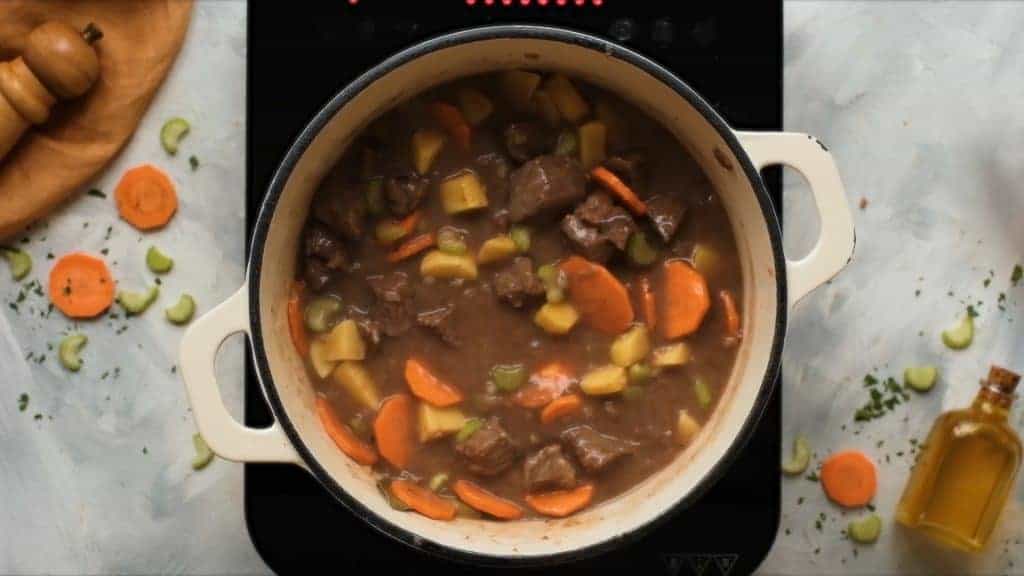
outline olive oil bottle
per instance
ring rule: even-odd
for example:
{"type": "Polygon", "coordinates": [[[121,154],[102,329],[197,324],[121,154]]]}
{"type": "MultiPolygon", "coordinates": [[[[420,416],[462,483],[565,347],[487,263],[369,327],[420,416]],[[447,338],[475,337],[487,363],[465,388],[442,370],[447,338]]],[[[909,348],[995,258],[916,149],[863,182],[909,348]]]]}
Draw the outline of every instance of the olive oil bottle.
{"type": "Polygon", "coordinates": [[[954,548],[969,551],[979,551],[986,545],[1014,483],[1021,459],[1022,447],[1020,439],[1006,421],[1020,375],[994,365],[969,408],[945,413],[936,420],[914,467],[896,511],[896,520],[905,526],[919,530],[938,541],[954,548]]]}

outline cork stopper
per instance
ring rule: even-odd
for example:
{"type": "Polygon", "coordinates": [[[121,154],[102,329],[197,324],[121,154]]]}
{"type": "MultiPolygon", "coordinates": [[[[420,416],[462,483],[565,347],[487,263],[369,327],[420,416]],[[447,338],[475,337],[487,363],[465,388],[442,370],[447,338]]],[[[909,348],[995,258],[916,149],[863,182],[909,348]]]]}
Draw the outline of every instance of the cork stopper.
{"type": "Polygon", "coordinates": [[[987,382],[988,387],[994,388],[1003,394],[1012,396],[1022,376],[1006,369],[992,364],[988,377],[987,382]]]}

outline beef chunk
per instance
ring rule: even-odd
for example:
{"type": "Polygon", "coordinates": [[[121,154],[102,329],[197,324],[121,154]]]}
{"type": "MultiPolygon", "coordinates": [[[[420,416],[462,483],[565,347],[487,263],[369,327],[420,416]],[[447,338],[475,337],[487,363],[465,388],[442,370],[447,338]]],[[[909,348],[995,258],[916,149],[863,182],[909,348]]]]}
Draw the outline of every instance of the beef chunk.
{"type": "Polygon", "coordinates": [[[324,289],[331,281],[334,277],[335,273],[326,267],[323,261],[313,257],[306,257],[303,269],[303,277],[308,287],[314,292],[318,292],[324,289]]]}
{"type": "Polygon", "coordinates": [[[539,277],[534,273],[532,260],[527,257],[516,257],[512,262],[494,276],[493,286],[498,298],[517,308],[521,307],[526,299],[532,296],[539,296],[545,294],[545,288],[539,277]]]}
{"type": "Polygon", "coordinates": [[[588,425],[578,425],[565,430],[561,435],[562,441],[568,445],[582,466],[590,472],[598,472],[623,457],[633,452],[633,445],[623,440],[603,434],[595,430],[588,425]]]}
{"type": "Polygon", "coordinates": [[[373,347],[379,344],[381,340],[381,324],[379,321],[366,317],[356,319],[359,330],[365,341],[369,342],[373,347]]]}
{"type": "Polygon", "coordinates": [[[508,124],[504,132],[505,145],[509,155],[514,160],[521,163],[543,154],[550,152],[555,142],[555,134],[545,126],[536,123],[526,122],[508,124]]]}
{"type": "Polygon", "coordinates": [[[382,275],[370,276],[366,279],[378,301],[387,302],[399,302],[409,299],[413,296],[413,291],[406,273],[398,271],[387,275],[382,275]]]}
{"type": "Polygon", "coordinates": [[[577,161],[564,156],[545,155],[535,158],[525,163],[510,175],[509,214],[511,222],[517,223],[525,220],[547,216],[556,216],[560,212],[583,198],[585,194],[585,178],[583,169],[577,161]]]}
{"type": "Polygon", "coordinates": [[[345,239],[358,240],[362,238],[365,228],[366,207],[358,191],[353,188],[335,192],[322,192],[315,201],[313,211],[315,218],[327,226],[331,231],[345,239]]]}
{"type": "Polygon", "coordinates": [[[303,274],[307,284],[314,292],[320,291],[339,273],[346,271],[348,267],[348,257],[343,243],[329,230],[325,226],[318,224],[312,224],[305,231],[303,246],[305,256],[303,274]]]}
{"type": "Polygon", "coordinates": [[[534,492],[573,488],[577,483],[575,467],[562,452],[562,447],[556,444],[544,448],[524,460],[524,475],[527,491],[534,492]]]}
{"type": "Polygon", "coordinates": [[[665,194],[652,197],[646,200],[647,214],[659,235],[666,242],[670,242],[677,230],[686,212],[686,207],[681,198],[673,194],[665,194]]]}
{"type": "Polygon", "coordinates": [[[454,320],[455,304],[447,304],[442,306],[428,310],[419,312],[416,319],[419,325],[433,330],[441,339],[445,343],[453,347],[458,347],[462,344],[457,334],[453,320],[454,320]]]}
{"type": "Polygon", "coordinates": [[[306,256],[318,258],[323,261],[327,268],[334,270],[346,270],[348,260],[344,245],[337,237],[322,225],[313,224],[306,230],[304,246],[306,256]]]}
{"type": "Polygon", "coordinates": [[[478,430],[463,442],[456,444],[456,451],[466,459],[468,469],[477,474],[488,476],[493,476],[501,473],[511,466],[519,456],[519,449],[502,427],[496,418],[491,418],[478,430]]]}
{"type": "Polygon", "coordinates": [[[378,300],[374,310],[373,318],[379,325],[380,331],[389,336],[398,336],[406,332],[411,326],[413,289],[409,283],[407,275],[403,272],[394,272],[387,275],[367,277],[367,281],[378,300]]]}
{"type": "Polygon", "coordinates": [[[488,152],[480,155],[476,158],[476,170],[478,174],[487,185],[487,194],[491,204],[497,206],[503,206],[507,203],[509,174],[511,169],[509,160],[502,154],[494,152],[488,152]]]}
{"type": "Polygon", "coordinates": [[[647,158],[643,152],[635,150],[609,157],[603,163],[605,167],[621,178],[624,182],[633,187],[642,189],[646,183],[647,158]]]}
{"type": "Polygon", "coordinates": [[[392,214],[398,217],[406,216],[417,208],[426,195],[430,180],[415,173],[409,173],[404,175],[392,176],[386,179],[384,185],[385,196],[392,214]]]}
{"type": "Polygon", "coordinates": [[[575,250],[591,260],[605,263],[614,253],[615,249],[624,250],[627,244],[629,236],[636,230],[637,226],[628,212],[613,203],[610,196],[602,192],[592,194],[570,214],[563,219],[561,228],[575,250]]]}

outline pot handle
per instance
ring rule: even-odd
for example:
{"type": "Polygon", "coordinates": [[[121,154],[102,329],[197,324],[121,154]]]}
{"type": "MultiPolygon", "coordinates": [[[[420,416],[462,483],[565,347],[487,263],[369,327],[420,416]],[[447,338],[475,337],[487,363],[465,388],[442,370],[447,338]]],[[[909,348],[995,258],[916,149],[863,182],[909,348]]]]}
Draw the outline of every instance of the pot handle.
{"type": "Polygon", "coordinates": [[[280,425],[276,422],[268,428],[260,429],[246,427],[235,420],[225,406],[215,378],[215,361],[221,345],[227,337],[240,332],[248,333],[248,287],[244,284],[239,290],[222,303],[192,323],[183,336],[180,351],[180,366],[190,405],[199,431],[211,449],[225,459],[242,462],[265,462],[298,463],[299,459],[280,425]]]}
{"type": "Polygon", "coordinates": [[[804,176],[810,186],[820,218],[820,235],[810,252],[800,260],[787,260],[788,295],[791,306],[841,271],[852,258],[855,244],[855,231],[844,188],[833,156],[815,137],[801,133],[789,133],[737,132],[738,138],[758,171],[769,165],[784,165],[794,168],[804,176]]]}

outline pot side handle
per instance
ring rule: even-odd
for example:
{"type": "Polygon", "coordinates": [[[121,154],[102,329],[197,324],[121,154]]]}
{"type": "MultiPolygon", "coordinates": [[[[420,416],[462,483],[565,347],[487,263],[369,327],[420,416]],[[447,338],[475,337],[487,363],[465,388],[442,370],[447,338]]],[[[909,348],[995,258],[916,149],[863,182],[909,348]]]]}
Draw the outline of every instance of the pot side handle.
{"type": "Polygon", "coordinates": [[[820,235],[809,253],[800,260],[787,260],[787,270],[789,305],[793,305],[814,289],[828,281],[844,268],[852,257],[855,244],[855,231],[844,188],[833,156],[815,137],[801,133],[787,133],[737,132],[738,138],[758,170],[771,165],[785,165],[793,168],[802,174],[809,184],[820,218],[820,235]]]}
{"type": "Polygon", "coordinates": [[[280,425],[276,422],[270,427],[261,429],[249,428],[239,423],[228,411],[219,390],[215,375],[215,361],[221,345],[229,336],[242,332],[248,334],[248,286],[244,285],[225,301],[192,323],[183,336],[180,351],[180,366],[189,402],[199,431],[213,452],[225,459],[242,462],[265,462],[298,463],[299,459],[280,425]]]}

